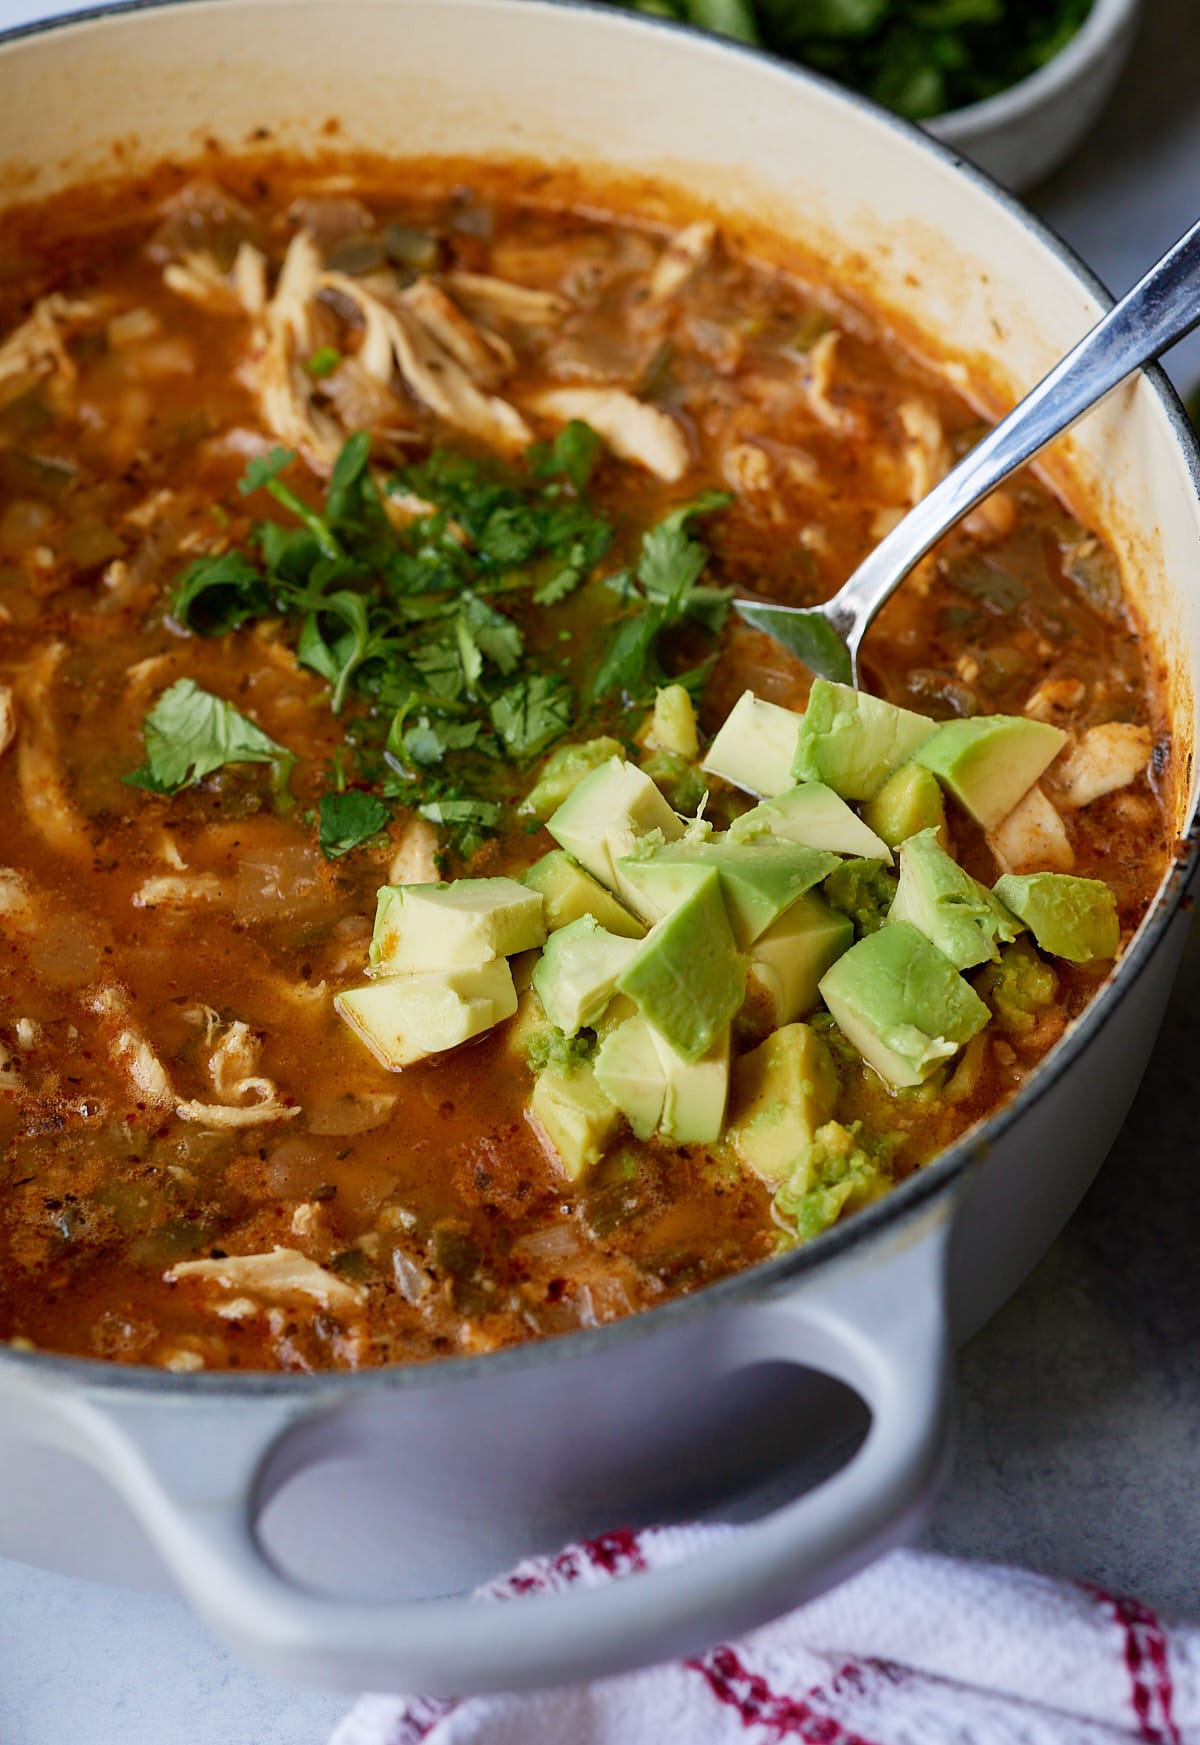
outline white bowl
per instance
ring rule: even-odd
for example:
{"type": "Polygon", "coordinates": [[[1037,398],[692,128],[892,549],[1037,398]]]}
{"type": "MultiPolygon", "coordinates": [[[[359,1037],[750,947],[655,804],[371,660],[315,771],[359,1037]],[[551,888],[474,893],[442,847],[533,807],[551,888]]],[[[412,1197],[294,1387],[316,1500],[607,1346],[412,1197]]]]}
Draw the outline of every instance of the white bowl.
{"type": "Polygon", "coordinates": [[[924,124],[928,132],[1011,189],[1024,189],[1049,174],[1073,151],[1093,125],[1112,92],[1128,58],[1141,9],[1141,0],[1096,0],[1086,21],[1061,51],[1036,72],[993,97],[930,119],[924,124]]]}

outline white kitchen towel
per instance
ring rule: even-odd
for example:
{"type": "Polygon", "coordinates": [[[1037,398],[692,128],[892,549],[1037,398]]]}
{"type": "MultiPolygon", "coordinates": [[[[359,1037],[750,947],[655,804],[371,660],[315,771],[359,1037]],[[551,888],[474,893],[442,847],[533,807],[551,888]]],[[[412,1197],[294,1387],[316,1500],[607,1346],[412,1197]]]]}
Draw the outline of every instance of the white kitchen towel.
{"type": "MultiPolygon", "coordinates": [[[[734,1644],[722,1644],[692,1659],[597,1683],[543,1693],[453,1700],[365,1695],[337,1729],[330,1745],[790,1745],[1116,1745],[1127,1739],[1162,1745],[1200,1745],[1200,1626],[1162,1622],[1138,1601],[1016,1570],[902,1550],[832,1592],[734,1644]]],[[[685,1527],[608,1534],[549,1558],[531,1560],[480,1593],[485,1603],[574,1586],[592,1586],[694,1555],[732,1529],[685,1527]]]]}

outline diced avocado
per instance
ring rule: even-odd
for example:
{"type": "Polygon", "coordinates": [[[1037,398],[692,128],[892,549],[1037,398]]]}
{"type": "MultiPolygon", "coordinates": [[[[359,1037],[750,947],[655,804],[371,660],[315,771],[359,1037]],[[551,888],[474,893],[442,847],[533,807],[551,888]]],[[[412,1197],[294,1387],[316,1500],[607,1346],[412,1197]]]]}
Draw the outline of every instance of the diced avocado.
{"type": "Polygon", "coordinates": [[[645,924],[632,914],[602,885],[579,865],[563,849],[556,849],[543,856],[524,873],[523,882],[531,889],[539,892],[543,898],[546,927],[550,933],[586,915],[590,915],[611,933],[628,938],[642,938],[646,930],[645,924]]]}
{"type": "Polygon", "coordinates": [[[370,974],[379,976],[480,964],[540,946],[547,938],[541,894],[508,877],[478,879],[463,878],[450,883],[389,885],[379,889],[373,938],[369,949],[370,974]]]}
{"type": "Polygon", "coordinates": [[[818,986],[825,973],[854,942],[854,924],[813,892],[800,898],[748,948],[751,963],[771,971],[777,982],[777,1024],[788,1024],[812,1010],[819,1001],[818,986]]]}
{"type": "Polygon", "coordinates": [[[914,754],[915,761],[931,771],[968,813],[987,830],[993,829],[1020,801],[1062,749],[1068,737],[1061,729],[1020,716],[993,715],[945,722],[914,754]]]}
{"type": "Polygon", "coordinates": [[[1058,994],[1059,977],[1053,967],[1040,957],[1029,940],[1023,937],[1001,952],[999,963],[985,966],[974,982],[975,990],[988,1004],[1001,1028],[1017,1036],[1027,1035],[1039,1021],[1039,1015],[1052,1005],[1058,994]]]}
{"type": "Polygon", "coordinates": [[[597,1081],[591,1065],[581,1064],[566,1072],[549,1067],[540,1073],[531,1092],[529,1109],[555,1150],[567,1176],[574,1180],[599,1161],[615,1132],[620,1120],[620,1112],[597,1081]]]}
{"type": "Polygon", "coordinates": [[[1013,942],[1022,930],[1022,924],[1000,899],[964,871],[938,844],[936,830],[930,827],[905,841],[900,850],[900,874],[895,897],[888,915],[888,926],[910,921],[961,971],[999,958],[999,945],[1013,942]]]}
{"type": "Polygon", "coordinates": [[[845,860],[824,882],[823,889],[826,899],[833,908],[849,918],[858,934],[863,935],[875,932],[885,923],[895,895],[896,881],[893,875],[885,869],[880,861],[872,859],[845,860]]]}
{"type": "Polygon", "coordinates": [[[838,960],[822,979],[819,990],[842,1033],[875,1070],[894,1088],[922,1084],[943,1060],[950,1058],[988,1022],[989,1011],[951,962],[911,923],[901,922],[884,926],[857,943],[838,960]]]}
{"type": "Polygon", "coordinates": [[[692,1062],[686,1061],[651,1026],[651,1038],[664,1073],[664,1094],[658,1129],[663,1135],[680,1143],[712,1144],[719,1138],[724,1121],[729,1088],[730,1066],[730,1035],[728,1026],[703,1056],[692,1062]]]}
{"type": "Polygon", "coordinates": [[[897,848],[910,837],[926,829],[934,829],[943,848],[949,849],[944,799],[936,777],[920,763],[908,762],[895,771],[875,796],[863,806],[863,819],[890,847],[897,848]]]}
{"type": "Polygon", "coordinates": [[[617,978],[638,948],[638,942],[609,933],[588,915],[552,933],[533,973],[532,984],[550,1021],[567,1035],[574,1035],[580,1028],[591,1025],[608,1004],[616,990],[617,978]]]}
{"type": "Polygon", "coordinates": [[[585,777],[546,823],[550,834],[589,872],[611,891],[620,889],[615,860],[630,852],[639,839],[657,830],[667,842],[682,837],[684,827],[654,783],[634,765],[614,756],[585,777]]]}
{"type": "Polygon", "coordinates": [[[736,1062],[733,1077],[733,1119],[726,1136],[742,1162],[773,1187],[789,1179],[812,1142],[816,1129],[833,1118],[839,1089],[836,1070],[828,1047],[807,1024],[792,1023],[772,1033],[761,1045],[736,1062]]]}
{"type": "Polygon", "coordinates": [[[475,1037],[517,1012],[517,999],[508,962],[500,956],[486,963],[387,977],[337,995],[334,1002],[337,1011],[388,1070],[398,1070],[475,1037]]]}
{"type": "Polygon", "coordinates": [[[665,1074],[651,1024],[638,1014],[625,1020],[603,1036],[593,1061],[596,1082],[625,1116],[638,1139],[648,1139],[657,1128],[661,1117],[666,1091],[665,1074]]]}
{"type": "Polygon", "coordinates": [[[532,816],[544,821],[565,801],[587,774],[612,758],[622,756],[622,748],[618,740],[605,736],[582,743],[560,746],[547,758],[538,781],[517,808],[523,816],[532,816]]]}
{"type": "Polygon", "coordinates": [[[595,1020],[591,1027],[601,1039],[622,1023],[639,1014],[639,1009],[634,1001],[627,996],[618,992],[595,1020]]]}
{"type": "Polygon", "coordinates": [[[682,685],[673,684],[659,688],[656,692],[652,721],[647,743],[650,749],[675,754],[684,759],[693,760],[698,756],[699,746],[695,712],[690,695],[682,685]]]}
{"type": "Polygon", "coordinates": [[[789,788],[773,798],[761,802],[732,822],[729,833],[735,841],[748,842],[767,834],[838,854],[875,858],[890,866],[892,858],[889,845],[831,789],[821,782],[813,781],[789,788]]]}
{"type": "Polygon", "coordinates": [[[853,688],[816,677],[802,721],[792,770],[796,779],[822,781],[847,800],[871,800],[892,773],[913,755],[917,748],[938,729],[935,721],[853,688]]]}
{"type": "Polygon", "coordinates": [[[687,1062],[695,1062],[712,1047],[741,1004],[745,986],[745,963],[739,954],[727,916],[717,872],[711,868],[679,906],[654,926],[618,979],[618,989],[636,1001],[643,1015],[687,1062]]]}
{"type": "Polygon", "coordinates": [[[701,765],[703,770],[721,777],[735,786],[761,797],[778,794],[793,785],[792,766],[802,717],[797,713],[761,699],[747,689],[735,705],[715,737],[701,765]]]}
{"type": "Polygon", "coordinates": [[[793,1223],[799,1239],[810,1240],[835,1223],[844,1211],[856,1211],[884,1195],[893,1184],[889,1157],[895,1141],[890,1136],[877,1146],[878,1155],[872,1155],[859,1140],[858,1122],[849,1128],[833,1120],[821,1126],[790,1179],[777,1191],[773,1204],[778,1216],[793,1223]]]}
{"type": "Polygon", "coordinates": [[[661,918],[693,891],[706,868],[717,871],[728,916],[738,945],[745,948],[795,902],[841,864],[838,855],[780,839],[760,836],[748,844],[721,838],[656,847],[623,859],[618,864],[618,872],[638,893],[646,912],[661,918]]]}
{"type": "Polygon", "coordinates": [[[1029,875],[1004,874],[993,887],[998,897],[1028,926],[1039,946],[1051,954],[1077,963],[1115,957],[1120,943],[1120,928],[1114,892],[1102,881],[1048,871],[1029,875]]]}
{"type": "Polygon", "coordinates": [[[553,1028],[535,991],[530,988],[524,991],[517,990],[518,1000],[516,1011],[504,1034],[505,1043],[509,1050],[521,1058],[525,1058],[529,1047],[535,1038],[553,1028]]]}
{"type": "Polygon", "coordinates": [[[639,766],[666,797],[673,810],[686,816],[695,814],[701,807],[708,789],[708,785],[697,764],[673,752],[651,751],[641,758],[639,766]]]}

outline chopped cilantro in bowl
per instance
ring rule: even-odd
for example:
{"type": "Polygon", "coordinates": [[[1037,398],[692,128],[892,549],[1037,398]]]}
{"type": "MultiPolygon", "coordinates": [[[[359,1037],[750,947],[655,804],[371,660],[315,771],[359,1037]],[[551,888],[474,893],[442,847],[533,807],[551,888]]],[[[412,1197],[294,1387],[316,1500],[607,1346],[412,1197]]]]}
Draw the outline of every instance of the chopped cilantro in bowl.
{"type": "Polygon", "coordinates": [[[771,50],[820,71],[909,119],[923,120],[982,101],[1016,84],[1047,64],[1079,32],[1095,0],[616,0],[632,9],[679,20],[771,50]]]}

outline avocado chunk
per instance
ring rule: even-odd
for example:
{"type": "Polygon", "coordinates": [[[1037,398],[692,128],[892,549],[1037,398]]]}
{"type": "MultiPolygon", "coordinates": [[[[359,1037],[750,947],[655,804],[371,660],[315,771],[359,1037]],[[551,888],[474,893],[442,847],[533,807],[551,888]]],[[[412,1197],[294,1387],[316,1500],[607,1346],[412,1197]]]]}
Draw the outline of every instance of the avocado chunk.
{"type": "Polygon", "coordinates": [[[993,715],[945,722],[913,755],[916,762],[931,771],[948,791],[985,830],[991,830],[1007,816],[1041,776],[1065,744],[1068,736],[1061,729],[1020,716],[993,715]]]}
{"type": "Polygon", "coordinates": [[[460,967],[506,957],[543,944],[546,937],[543,902],[540,894],[509,878],[498,877],[429,884],[387,885],[379,889],[374,930],[369,950],[370,974],[379,976],[460,967]]]}
{"type": "Polygon", "coordinates": [[[920,763],[908,762],[891,775],[880,790],[863,808],[863,820],[890,847],[897,848],[908,838],[928,829],[936,830],[941,847],[949,849],[944,799],[936,777],[920,763]]]}
{"type": "Polygon", "coordinates": [[[965,872],[938,844],[936,829],[929,828],[908,839],[901,848],[899,882],[887,919],[888,926],[910,921],[961,971],[999,958],[999,945],[1013,942],[1022,930],[1022,924],[995,895],[965,872]]]}
{"type": "Polygon", "coordinates": [[[830,1049],[807,1024],[793,1023],[773,1032],[762,1044],[737,1061],[733,1077],[733,1120],[726,1137],[741,1161],[773,1187],[790,1179],[811,1145],[816,1129],[834,1117],[839,1086],[830,1049]]]}
{"type": "Polygon", "coordinates": [[[1059,873],[1046,872],[1029,875],[1004,874],[993,887],[997,896],[1028,926],[1041,950],[1076,963],[1115,957],[1120,943],[1120,928],[1114,892],[1102,881],[1059,873]]]}
{"type": "Polygon", "coordinates": [[[662,1113],[666,1090],[665,1072],[655,1041],[652,1025],[639,1013],[624,1020],[604,1035],[594,1057],[593,1066],[597,1083],[625,1116],[636,1137],[647,1140],[657,1129],[662,1113]]]}
{"type": "Polygon", "coordinates": [[[560,848],[547,853],[524,873],[523,882],[543,897],[546,928],[551,933],[586,915],[590,915],[611,933],[628,938],[643,938],[646,930],[645,924],[628,911],[611,893],[560,848]]]}
{"type": "Polygon", "coordinates": [[[607,932],[589,914],[552,933],[533,972],[532,984],[550,1021],[568,1036],[576,1034],[580,1028],[591,1025],[614,996],[618,976],[638,949],[638,942],[607,932]]]}
{"type": "Polygon", "coordinates": [[[838,960],[822,979],[819,990],[843,1034],[874,1069],[894,1088],[922,1084],[943,1060],[949,1059],[988,1022],[990,1011],[952,964],[911,922],[888,924],[857,943],[838,960]]]}
{"type": "Polygon", "coordinates": [[[875,932],[885,923],[895,896],[896,878],[876,859],[851,859],[843,862],[824,882],[823,893],[830,906],[847,917],[859,936],[875,932]]]}
{"type": "Polygon", "coordinates": [[[664,1136],[680,1143],[713,1144],[720,1137],[724,1121],[730,1080],[730,1033],[727,1026],[708,1050],[697,1061],[684,1060],[651,1026],[651,1038],[658,1055],[664,1078],[664,1094],[658,1129],[664,1136]]]}
{"type": "Polygon", "coordinates": [[[514,1015],[518,1003],[509,965],[502,956],[484,963],[387,977],[337,995],[333,1004],[341,1017],[387,1069],[395,1071],[460,1044],[514,1015]]]}
{"type": "Polygon", "coordinates": [[[645,911],[662,918],[695,890],[706,869],[716,870],[733,934],[740,948],[749,945],[797,900],[841,864],[838,855],[777,839],[762,836],[747,844],[723,838],[655,847],[620,860],[617,870],[637,892],[645,911]]]}
{"type": "Polygon", "coordinates": [[[739,699],[715,737],[700,767],[706,772],[717,775],[732,785],[761,797],[776,795],[793,785],[792,766],[802,717],[797,713],[761,699],[748,689],[739,699]]]}
{"type": "Polygon", "coordinates": [[[655,784],[635,765],[614,756],[585,776],[547,821],[547,828],[556,841],[611,892],[621,889],[615,865],[618,858],[629,853],[639,839],[657,830],[667,842],[683,836],[683,825],[655,784]]]}
{"type": "Polygon", "coordinates": [[[547,759],[537,782],[518,807],[520,815],[536,817],[544,822],[568,797],[587,774],[612,758],[622,756],[622,746],[616,739],[605,736],[581,743],[560,746],[547,759]]]}
{"type": "Polygon", "coordinates": [[[657,688],[650,730],[647,741],[649,749],[676,755],[687,760],[693,760],[698,756],[699,745],[695,712],[691,697],[683,685],[674,684],[657,688]]]}
{"type": "Polygon", "coordinates": [[[774,1024],[786,1025],[814,1009],[819,999],[818,986],[823,975],[854,942],[854,928],[849,918],[834,909],[815,891],[800,898],[749,947],[751,973],[766,972],[758,977],[774,1002],[774,1024]]]}
{"type": "Polygon", "coordinates": [[[802,715],[793,767],[794,778],[824,782],[846,800],[861,801],[873,799],[887,780],[938,728],[932,720],[845,685],[818,678],[813,683],[806,712],[802,715]]]}
{"type": "Polygon", "coordinates": [[[810,1240],[835,1223],[844,1211],[855,1212],[885,1194],[893,1184],[888,1148],[880,1146],[880,1156],[873,1156],[858,1141],[859,1123],[848,1128],[833,1120],[819,1128],[799,1165],[785,1184],[777,1191],[773,1204],[777,1215],[791,1221],[800,1240],[810,1240]]]}
{"type": "Polygon", "coordinates": [[[821,782],[813,781],[789,788],[773,798],[763,801],[730,824],[729,836],[736,842],[751,842],[766,834],[837,854],[876,858],[890,866],[892,859],[890,848],[833,790],[821,782]]]}
{"type": "Polygon", "coordinates": [[[534,1084],[529,1103],[530,1113],[552,1146],[566,1175],[573,1181],[599,1161],[615,1132],[620,1119],[620,1112],[597,1081],[591,1064],[582,1063],[565,1072],[549,1066],[540,1073],[534,1084]]]}
{"type": "Polygon", "coordinates": [[[709,867],[691,892],[672,912],[654,926],[618,979],[617,988],[636,1002],[642,1014],[685,1060],[693,1063],[710,1050],[744,1000],[746,965],[738,952],[724,905],[718,873],[709,867]]]}

